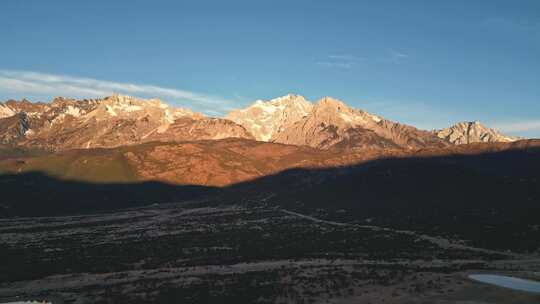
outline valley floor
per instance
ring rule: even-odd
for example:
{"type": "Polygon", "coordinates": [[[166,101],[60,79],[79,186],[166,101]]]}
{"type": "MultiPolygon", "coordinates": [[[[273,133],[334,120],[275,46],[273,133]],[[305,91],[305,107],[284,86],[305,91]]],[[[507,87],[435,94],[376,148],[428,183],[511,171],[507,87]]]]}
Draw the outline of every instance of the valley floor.
{"type": "Polygon", "coordinates": [[[406,231],[328,221],[286,210],[265,206],[216,206],[216,202],[192,201],[179,204],[170,204],[99,214],[74,216],[0,219],[0,255],[5,263],[0,263],[0,303],[28,299],[48,299],[56,303],[373,303],[540,303],[540,296],[491,286],[469,280],[467,276],[472,273],[500,273],[536,279],[540,278],[540,257],[489,250],[467,246],[462,243],[406,231]]]}

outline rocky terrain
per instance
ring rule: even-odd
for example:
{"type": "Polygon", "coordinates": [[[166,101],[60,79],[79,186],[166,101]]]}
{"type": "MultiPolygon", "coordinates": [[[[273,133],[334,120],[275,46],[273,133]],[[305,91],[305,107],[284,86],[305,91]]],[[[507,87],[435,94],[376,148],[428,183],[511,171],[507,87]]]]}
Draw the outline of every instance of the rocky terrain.
{"type": "Polygon", "coordinates": [[[288,95],[267,101],[259,100],[247,108],[233,111],[228,114],[227,118],[245,127],[258,141],[274,141],[277,134],[282,133],[292,125],[306,116],[310,113],[313,107],[312,103],[308,101],[302,96],[294,94],[288,94],[288,95]]]}
{"type": "Polygon", "coordinates": [[[193,200],[177,203],[106,213],[74,216],[8,219],[0,222],[0,255],[11,262],[0,264],[0,300],[4,302],[38,299],[45,299],[54,303],[329,303],[501,303],[538,303],[537,295],[488,286],[468,279],[468,274],[502,272],[512,275],[538,278],[538,267],[534,257],[505,251],[490,251],[462,244],[459,240],[431,237],[418,233],[321,220],[312,216],[260,204],[219,206],[208,206],[217,202],[209,200],[193,200]]]}
{"type": "Polygon", "coordinates": [[[440,147],[477,142],[509,142],[518,138],[503,135],[478,123],[473,123],[470,127],[464,128],[464,123],[434,133],[417,129],[411,126],[400,124],[362,110],[352,108],[341,101],[328,96],[313,104],[300,95],[290,94],[285,96],[268,101],[258,100],[248,108],[231,112],[227,117],[248,129],[258,140],[296,145],[304,145],[322,149],[336,148],[345,149],[356,149],[375,148],[382,149],[393,148],[414,149],[430,147],[440,147]]]}
{"type": "Polygon", "coordinates": [[[336,150],[320,150],[309,147],[271,143],[242,139],[230,139],[181,142],[171,142],[163,143],[157,142],[107,149],[84,149],[64,151],[57,153],[11,149],[4,149],[0,156],[0,173],[23,173],[39,171],[63,179],[93,182],[126,182],[152,180],[175,184],[213,186],[227,186],[274,174],[290,168],[318,168],[335,167],[354,164],[363,161],[391,155],[403,155],[404,151],[388,149],[382,153],[376,150],[353,151],[346,153],[336,150]]]}
{"type": "Polygon", "coordinates": [[[123,146],[155,141],[167,142],[176,141],[210,140],[228,138],[240,138],[302,146],[308,146],[319,149],[414,149],[480,142],[508,142],[518,139],[503,135],[478,123],[460,123],[453,127],[435,132],[424,131],[408,125],[397,123],[362,110],[352,108],[339,100],[327,97],[313,104],[300,95],[291,94],[268,101],[259,100],[245,109],[232,111],[226,118],[213,118],[181,108],[170,107],[158,99],[145,100],[117,94],[103,99],[77,100],[59,97],[48,103],[33,103],[26,100],[18,101],[10,100],[0,105],[0,144],[57,151],[73,149],[123,146]]]}
{"type": "Polygon", "coordinates": [[[0,263],[0,302],[43,300],[53,303],[310,303],[540,303],[539,295],[485,285],[469,279],[470,274],[487,273],[502,274],[538,280],[540,268],[540,231],[538,223],[540,192],[540,140],[507,140],[503,136],[477,124],[444,133],[419,130],[348,106],[337,99],[325,98],[313,105],[297,94],[255,104],[249,108],[231,113],[227,119],[211,118],[185,109],[171,108],[160,101],[116,95],[103,99],[81,100],[57,98],[51,104],[12,100],[0,105],[0,189],[0,255],[5,263],[0,263]]]}
{"type": "Polygon", "coordinates": [[[152,141],[172,141],[214,139],[233,137],[253,138],[243,127],[228,120],[204,117],[204,115],[180,108],[173,108],[156,99],[144,100],[122,95],[114,95],[103,99],[87,100],[77,100],[61,98],[56,98],[51,104],[10,101],[6,102],[3,106],[4,119],[0,119],[0,125],[7,125],[7,129],[1,131],[0,138],[4,144],[51,150],[62,150],[84,148],[107,147],[113,147],[136,144],[152,141]]]}
{"type": "Polygon", "coordinates": [[[274,138],[274,142],[299,145],[306,145],[322,149],[327,149],[337,145],[352,148],[384,148],[395,147],[410,148],[433,147],[442,147],[448,144],[428,132],[419,130],[413,127],[392,122],[364,111],[351,108],[339,100],[327,97],[316,103],[309,114],[277,134],[274,138]]]}
{"type": "Polygon", "coordinates": [[[534,151],[540,144],[537,140],[527,140],[510,143],[485,143],[437,148],[427,148],[420,150],[405,150],[394,147],[385,150],[373,149],[359,149],[344,150],[338,149],[322,150],[309,147],[271,143],[235,138],[230,139],[180,142],[155,142],[108,149],[83,149],[63,151],[58,153],[36,150],[24,150],[9,148],[0,150],[0,173],[13,173],[42,172],[62,179],[95,182],[159,181],[174,184],[212,186],[228,186],[276,174],[285,170],[299,168],[308,170],[330,168],[341,168],[358,165],[378,160],[408,158],[426,158],[496,153],[517,150],[534,151]]]}
{"type": "Polygon", "coordinates": [[[437,136],[453,144],[465,144],[481,142],[509,142],[516,141],[522,138],[505,135],[494,129],[487,127],[478,121],[472,122],[460,122],[448,128],[436,131],[437,136]]]}

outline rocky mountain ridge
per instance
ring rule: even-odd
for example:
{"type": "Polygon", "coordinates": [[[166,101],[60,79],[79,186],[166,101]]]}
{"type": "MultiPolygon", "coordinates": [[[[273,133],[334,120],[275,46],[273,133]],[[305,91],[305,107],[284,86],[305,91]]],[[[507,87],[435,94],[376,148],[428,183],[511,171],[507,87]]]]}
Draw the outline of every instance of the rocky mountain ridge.
{"type": "Polygon", "coordinates": [[[259,140],[280,143],[309,146],[320,149],[339,148],[353,149],[376,148],[382,149],[393,148],[416,149],[430,147],[441,147],[452,145],[480,142],[511,142],[521,138],[506,136],[495,130],[486,127],[478,123],[473,123],[471,127],[462,127],[462,123],[447,129],[431,132],[420,130],[415,127],[391,121],[380,116],[358,109],[354,109],[338,99],[326,97],[314,103],[299,95],[289,94],[285,96],[267,101],[258,100],[247,108],[231,112],[227,118],[245,127],[259,140]]]}
{"type": "Polygon", "coordinates": [[[466,144],[478,142],[511,142],[523,139],[519,137],[508,136],[495,129],[487,127],[477,120],[473,122],[460,122],[452,126],[435,132],[437,136],[453,144],[466,144]]]}
{"type": "Polygon", "coordinates": [[[294,94],[289,94],[285,96],[276,98],[269,101],[257,100],[250,106],[244,109],[236,110],[229,113],[226,118],[242,125],[252,133],[257,140],[264,141],[274,141],[275,137],[293,124],[309,114],[313,107],[312,103],[308,101],[302,96],[294,94]]]}
{"type": "Polygon", "coordinates": [[[352,108],[341,101],[330,97],[325,97],[316,103],[308,114],[275,136],[274,142],[299,145],[306,145],[317,148],[326,149],[338,146],[353,148],[387,148],[391,147],[404,148],[420,148],[430,146],[444,147],[447,143],[437,138],[428,132],[419,130],[413,127],[393,122],[365,111],[352,108]]]}
{"type": "Polygon", "coordinates": [[[0,144],[50,150],[62,150],[103,147],[108,148],[154,141],[188,141],[239,138],[309,147],[320,149],[418,149],[430,147],[440,147],[478,142],[508,142],[520,139],[504,135],[479,123],[460,123],[447,129],[431,132],[395,122],[365,111],[353,108],[338,99],[326,97],[313,104],[301,95],[292,94],[266,101],[258,100],[247,108],[233,111],[224,118],[213,118],[182,108],[172,107],[157,99],[145,99],[115,94],[102,99],[88,99],[80,100],[58,97],[49,103],[10,100],[0,104],[0,144]]]}
{"type": "Polygon", "coordinates": [[[252,138],[251,134],[241,126],[224,119],[210,118],[183,108],[173,108],[157,99],[145,100],[116,94],[102,99],[96,99],[76,100],[59,97],[54,99],[50,104],[40,103],[31,103],[25,100],[19,102],[15,101],[9,101],[2,105],[2,113],[14,115],[0,119],[0,125],[10,125],[0,130],[0,143],[51,150],[61,150],[82,148],[113,147],[142,143],[152,141],[172,141],[214,139],[233,137],[252,138]],[[14,133],[14,126],[18,126],[18,131],[14,133]]]}

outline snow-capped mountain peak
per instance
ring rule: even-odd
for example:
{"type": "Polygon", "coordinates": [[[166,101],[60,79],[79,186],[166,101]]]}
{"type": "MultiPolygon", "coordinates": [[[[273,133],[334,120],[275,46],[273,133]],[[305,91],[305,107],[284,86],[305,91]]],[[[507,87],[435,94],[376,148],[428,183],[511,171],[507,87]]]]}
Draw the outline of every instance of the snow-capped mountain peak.
{"type": "Polygon", "coordinates": [[[391,122],[378,116],[359,109],[355,109],[349,106],[342,101],[331,97],[325,97],[313,104],[301,96],[290,94],[285,96],[266,101],[258,100],[246,109],[234,111],[229,114],[228,118],[243,126],[253,134],[258,140],[297,145],[305,145],[325,149],[336,145],[362,147],[377,147],[381,148],[394,147],[415,148],[429,145],[442,146],[447,144],[430,132],[418,130],[412,127],[391,122]]]}
{"type": "Polygon", "coordinates": [[[16,114],[16,111],[15,111],[8,106],[4,104],[0,103],[0,118],[10,117],[16,114]]]}
{"type": "Polygon", "coordinates": [[[344,124],[352,126],[368,126],[372,124],[380,122],[382,118],[362,110],[353,108],[349,106],[342,101],[331,97],[323,97],[316,105],[314,111],[318,113],[319,116],[326,116],[328,120],[338,124],[344,124]],[[340,122],[335,122],[335,120],[340,120],[340,122]]]}
{"type": "Polygon", "coordinates": [[[294,123],[307,115],[313,107],[313,104],[306,100],[303,96],[294,94],[289,94],[284,96],[272,99],[268,101],[261,100],[257,100],[250,106],[244,109],[233,111],[226,117],[229,119],[244,126],[257,140],[266,141],[270,141],[277,133],[281,132],[289,125],[294,123]]]}

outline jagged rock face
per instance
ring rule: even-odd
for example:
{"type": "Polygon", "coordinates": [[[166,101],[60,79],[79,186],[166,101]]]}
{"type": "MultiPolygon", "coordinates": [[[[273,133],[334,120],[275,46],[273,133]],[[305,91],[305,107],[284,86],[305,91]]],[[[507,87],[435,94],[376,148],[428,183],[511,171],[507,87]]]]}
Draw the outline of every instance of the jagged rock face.
{"type": "Polygon", "coordinates": [[[0,118],[8,117],[19,113],[23,112],[32,117],[36,117],[50,108],[50,105],[40,102],[33,103],[25,99],[20,101],[10,100],[6,101],[3,105],[0,102],[0,118]],[[3,110],[2,112],[2,107],[7,110],[5,113],[3,110]],[[3,111],[5,115],[2,114],[3,111]]]}
{"type": "Polygon", "coordinates": [[[375,146],[388,147],[398,146],[370,131],[370,127],[381,120],[378,116],[359,110],[354,110],[338,100],[330,98],[324,98],[318,103],[314,105],[301,96],[293,94],[285,96],[267,101],[258,100],[248,108],[231,112],[228,118],[242,125],[252,133],[257,140],[297,145],[304,145],[319,148],[328,148],[340,143],[339,147],[358,148],[363,148],[375,146]]]}
{"type": "Polygon", "coordinates": [[[235,138],[254,139],[254,137],[243,127],[229,120],[216,118],[212,118],[194,119],[190,117],[185,117],[177,119],[173,124],[171,124],[165,133],[157,133],[152,136],[154,140],[167,141],[182,141],[205,140],[214,140],[228,138],[235,138]]]}
{"type": "Polygon", "coordinates": [[[274,142],[298,145],[305,145],[318,148],[328,148],[347,138],[347,134],[350,133],[349,129],[359,126],[369,129],[369,125],[376,123],[379,118],[366,112],[352,109],[339,100],[328,98],[324,98],[316,104],[306,116],[276,135],[273,139],[274,142]]]}
{"type": "Polygon", "coordinates": [[[438,137],[444,139],[449,142],[456,145],[483,142],[514,142],[522,138],[507,136],[494,129],[485,126],[476,120],[475,122],[460,122],[450,127],[441,130],[435,131],[438,137]]]}
{"type": "MultiPolygon", "coordinates": [[[[54,150],[61,150],[79,148],[114,147],[158,140],[167,141],[213,139],[232,137],[253,138],[242,126],[222,119],[207,118],[203,115],[186,109],[171,107],[156,99],[144,100],[122,95],[115,95],[102,99],[78,100],[62,98],[55,98],[51,104],[9,101],[3,106],[3,113],[25,113],[27,128],[22,135],[10,137],[10,143],[24,146],[54,150]]],[[[11,116],[0,119],[0,124],[9,124],[6,119],[13,121],[15,116],[11,116]]]]}
{"type": "Polygon", "coordinates": [[[267,101],[258,100],[248,108],[234,111],[228,114],[227,118],[245,127],[257,140],[264,141],[270,141],[290,126],[307,115],[311,110],[313,105],[302,96],[293,94],[288,95],[267,101]]]}
{"type": "Polygon", "coordinates": [[[423,131],[407,125],[396,123],[365,111],[351,108],[341,101],[328,97],[313,104],[300,95],[289,94],[269,101],[257,101],[247,109],[230,112],[228,119],[210,118],[186,109],[170,107],[157,99],[144,100],[122,95],[115,95],[102,99],[90,99],[78,100],[59,97],[48,103],[33,103],[26,100],[18,101],[10,100],[0,105],[0,143],[51,150],[63,150],[80,148],[115,147],[154,141],[179,141],[212,140],[227,138],[240,138],[326,149],[414,149],[480,142],[508,142],[520,139],[503,135],[478,123],[460,123],[447,129],[433,132],[423,131]]]}
{"type": "Polygon", "coordinates": [[[14,116],[17,112],[12,109],[6,105],[0,103],[0,119],[3,118],[14,116]]]}
{"type": "Polygon", "coordinates": [[[27,133],[30,128],[30,122],[28,116],[24,113],[18,113],[8,117],[0,119],[0,144],[10,144],[24,137],[27,133]]]}
{"type": "Polygon", "coordinates": [[[413,148],[413,149],[429,147],[445,147],[449,145],[449,143],[439,138],[430,132],[429,131],[421,130],[411,126],[394,122],[384,119],[379,122],[377,128],[374,129],[375,132],[383,137],[387,138],[404,148],[413,148]]]}
{"type": "Polygon", "coordinates": [[[380,136],[376,134],[373,130],[364,129],[359,127],[346,129],[342,134],[343,138],[336,143],[334,143],[331,147],[336,149],[347,150],[353,150],[357,149],[364,150],[372,148],[383,149],[401,149],[402,147],[391,140],[380,136]]]}
{"type": "Polygon", "coordinates": [[[429,146],[442,147],[447,144],[429,132],[419,130],[413,127],[392,122],[362,110],[354,109],[336,99],[326,97],[317,102],[308,114],[290,126],[279,132],[271,140],[275,142],[298,145],[305,145],[317,148],[327,149],[333,147],[350,148],[420,148],[429,146]]]}

